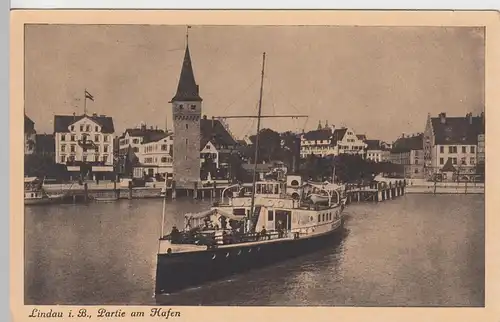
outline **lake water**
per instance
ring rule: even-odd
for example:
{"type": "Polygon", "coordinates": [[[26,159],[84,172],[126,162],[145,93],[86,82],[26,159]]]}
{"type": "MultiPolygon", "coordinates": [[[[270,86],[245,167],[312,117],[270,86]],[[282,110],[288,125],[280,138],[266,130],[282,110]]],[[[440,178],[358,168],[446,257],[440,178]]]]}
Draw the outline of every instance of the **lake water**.
{"type": "MultiPolygon", "coordinates": [[[[121,200],[115,204],[63,205],[40,207],[27,207],[25,213],[25,304],[122,305],[271,305],[360,306],[484,306],[485,282],[484,195],[407,195],[394,200],[380,203],[351,204],[347,208],[347,233],[342,242],[327,247],[323,250],[266,268],[228,277],[227,279],[169,295],[153,297],[157,243],[160,233],[162,200],[121,200]]],[[[208,208],[208,203],[188,200],[178,200],[167,204],[165,232],[174,224],[182,226],[184,213],[208,208]]]]}

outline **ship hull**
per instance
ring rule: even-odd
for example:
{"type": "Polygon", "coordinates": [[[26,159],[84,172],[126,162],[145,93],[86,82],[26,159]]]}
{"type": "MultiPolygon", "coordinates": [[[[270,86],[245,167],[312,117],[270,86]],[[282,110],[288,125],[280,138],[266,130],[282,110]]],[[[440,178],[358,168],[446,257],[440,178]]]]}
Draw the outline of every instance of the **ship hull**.
{"type": "Polygon", "coordinates": [[[224,278],[234,274],[263,267],[288,259],[313,252],[322,248],[331,247],[333,242],[342,238],[344,230],[342,225],[327,233],[308,238],[288,239],[257,245],[244,245],[240,247],[220,248],[205,251],[170,254],[158,254],[157,261],[155,294],[173,293],[188,288],[224,278]]]}

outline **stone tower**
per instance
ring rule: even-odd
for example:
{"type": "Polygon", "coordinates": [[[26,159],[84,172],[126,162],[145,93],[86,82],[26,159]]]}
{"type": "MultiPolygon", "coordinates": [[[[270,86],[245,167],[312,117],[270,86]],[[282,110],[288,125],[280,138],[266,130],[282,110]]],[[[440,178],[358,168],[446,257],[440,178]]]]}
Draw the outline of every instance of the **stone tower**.
{"type": "Polygon", "coordinates": [[[202,110],[202,99],[199,94],[199,88],[195,81],[189,49],[189,45],[187,43],[176,94],[171,100],[173,116],[173,129],[174,133],[173,152],[173,174],[178,188],[192,188],[195,182],[200,182],[200,122],[202,110]]]}

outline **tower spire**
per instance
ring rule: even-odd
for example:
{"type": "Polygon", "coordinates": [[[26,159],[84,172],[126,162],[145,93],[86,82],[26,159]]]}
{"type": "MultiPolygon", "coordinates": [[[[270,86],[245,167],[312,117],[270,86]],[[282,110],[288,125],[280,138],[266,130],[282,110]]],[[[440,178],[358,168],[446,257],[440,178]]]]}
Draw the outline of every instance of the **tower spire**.
{"type": "Polygon", "coordinates": [[[186,47],[188,47],[189,35],[189,30],[191,27],[192,26],[188,25],[186,27],[186,47]]]}
{"type": "Polygon", "coordinates": [[[178,84],[177,91],[175,95],[171,101],[203,101],[199,95],[199,88],[195,80],[190,53],[188,41],[188,31],[191,26],[187,26],[186,31],[186,44],[185,53],[178,84]]]}

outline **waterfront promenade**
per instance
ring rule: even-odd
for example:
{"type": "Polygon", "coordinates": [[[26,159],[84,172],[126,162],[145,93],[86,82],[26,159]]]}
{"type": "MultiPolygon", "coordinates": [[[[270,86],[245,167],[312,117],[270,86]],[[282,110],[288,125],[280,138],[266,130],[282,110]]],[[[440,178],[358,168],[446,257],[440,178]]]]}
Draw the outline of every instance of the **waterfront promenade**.
{"type": "Polygon", "coordinates": [[[408,183],[406,187],[406,193],[410,194],[414,193],[431,194],[485,194],[485,183],[463,182],[436,182],[427,181],[423,179],[408,179],[407,181],[408,183]]]}

